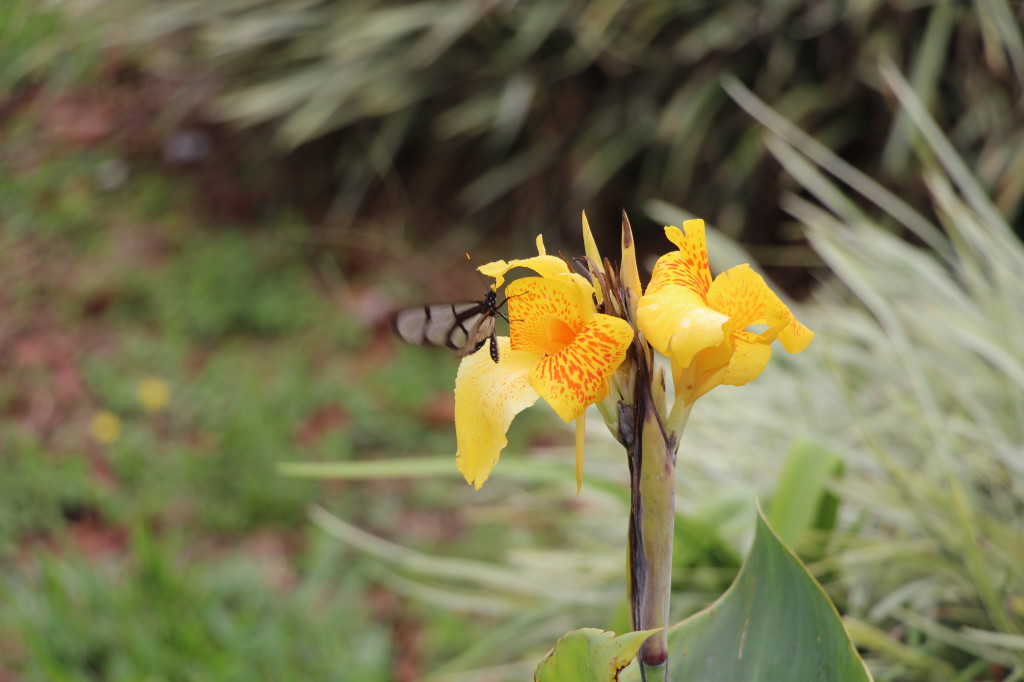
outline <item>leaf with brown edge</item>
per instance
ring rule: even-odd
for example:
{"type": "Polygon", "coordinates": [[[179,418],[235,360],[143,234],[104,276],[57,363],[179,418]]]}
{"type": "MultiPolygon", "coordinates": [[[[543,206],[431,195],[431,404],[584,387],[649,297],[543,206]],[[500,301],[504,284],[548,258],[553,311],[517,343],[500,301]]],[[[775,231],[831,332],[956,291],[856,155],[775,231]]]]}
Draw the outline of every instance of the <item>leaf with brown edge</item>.
{"type": "Polygon", "coordinates": [[[617,682],[621,671],[631,662],[645,640],[657,630],[638,631],[617,636],[612,632],[589,627],[569,632],[560,639],[552,651],[536,670],[534,682],[617,682]]]}

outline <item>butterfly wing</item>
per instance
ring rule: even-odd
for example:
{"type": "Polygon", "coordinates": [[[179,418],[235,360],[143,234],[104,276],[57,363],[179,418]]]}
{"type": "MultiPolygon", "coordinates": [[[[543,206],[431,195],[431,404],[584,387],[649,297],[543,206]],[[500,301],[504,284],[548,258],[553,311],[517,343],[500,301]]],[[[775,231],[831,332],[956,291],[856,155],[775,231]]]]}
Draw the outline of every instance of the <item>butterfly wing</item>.
{"type": "Polygon", "coordinates": [[[391,319],[393,331],[405,342],[415,345],[443,346],[455,350],[460,357],[476,351],[490,339],[492,359],[497,362],[497,344],[495,336],[495,318],[499,313],[495,292],[489,292],[485,300],[432,304],[412,307],[398,311],[391,319]]]}
{"type": "MultiPolygon", "coordinates": [[[[487,341],[495,336],[495,314],[484,310],[475,320],[462,340],[462,345],[458,348],[457,355],[460,357],[471,354],[483,346],[487,341]]],[[[465,327],[457,327],[452,330],[452,336],[462,336],[465,327]]],[[[492,359],[496,350],[496,338],[492,342],[492,359]]]]}

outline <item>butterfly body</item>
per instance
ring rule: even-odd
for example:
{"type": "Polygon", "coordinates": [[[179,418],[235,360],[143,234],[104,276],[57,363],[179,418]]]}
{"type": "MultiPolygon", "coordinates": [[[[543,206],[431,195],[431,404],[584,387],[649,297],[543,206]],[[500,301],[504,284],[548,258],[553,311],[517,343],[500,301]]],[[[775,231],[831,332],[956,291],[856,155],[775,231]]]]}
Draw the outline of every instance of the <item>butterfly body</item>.
{"type": "Polygon", "coordinates": [[[501,314],[496,292],[490,289],[483,300],[428,304],[403,309],[394,314],[391,321],[393,330],[403,341],[415,345],[443,346],[455,350],[460,357],[474,353],[490,340],[490,357],[497,364],[499,356],[495,327],[495,318],[501,314]]]}

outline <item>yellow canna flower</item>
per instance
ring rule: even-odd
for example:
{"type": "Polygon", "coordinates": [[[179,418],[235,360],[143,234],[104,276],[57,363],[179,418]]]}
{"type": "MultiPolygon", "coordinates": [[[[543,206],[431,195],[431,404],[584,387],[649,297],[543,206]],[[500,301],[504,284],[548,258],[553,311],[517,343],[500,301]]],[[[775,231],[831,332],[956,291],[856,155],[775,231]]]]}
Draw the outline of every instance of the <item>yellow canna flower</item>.
{"type": "Polygon", "coordinates": [[[504,283],[505,274],[514,267],[527,267],[541,276],[517,279],[506,287],[510,324],[510,337],[498,337],[500,362],[495,364],[486,353],[475,353],[464,358],[457,373],[455,393],[455,420],[458,449],[457,466],[469,483],[479,489],[488,477],[507,441],[505,434],[515,415],[542,396],[565,422],[581,417],[587,407],[607,396],[609,378],[620,365],[633,338],[633,330],[625,320],[596,312],[593,287],[585,278],[573,272],[561,258],[546,255],[542,240],[538,238],[538,257],[490,263],[479,268],[482,273],[496,279],[495,287],[504,283]]]}
{"type": "Polygon", "coordinates": [[[657,262],[649,285],[638,306],[637,325],[654,348],[671,359],[677,400],[690,404],[718,385],[743,385],[755,379],[764,369],[770,356],[770,345],[777,337],[789,353],[801,352],[813,339],[814,334],[796,320],[788,308],[748,264],[736,266],[712,279],[708,263],[704,222],[699,219],[684,222],[685,233],[676,227],[665,227],[665,234],[679,249],[662,256],[657,262]],[[757,326],[762,331],[749,331],[751,326],[757,326]]]}

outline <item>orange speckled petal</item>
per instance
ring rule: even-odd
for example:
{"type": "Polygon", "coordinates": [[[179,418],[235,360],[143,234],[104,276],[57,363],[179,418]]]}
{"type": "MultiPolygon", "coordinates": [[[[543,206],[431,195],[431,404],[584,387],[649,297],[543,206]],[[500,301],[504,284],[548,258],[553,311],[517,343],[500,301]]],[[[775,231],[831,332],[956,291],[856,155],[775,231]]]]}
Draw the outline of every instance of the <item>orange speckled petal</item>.
{"type": "Polygon", "coordinates": [[[758,335],[758,342],[769,344],[778,337],[788,352],[794,353],[802,351],[814,337],[813,333],[797,321],[789,309],[758,274],[751,269],[749,265],[744,264],[732,268],[716,277],[708,293],[708,302],[711,307],[730,316],[737,331],[742,331],[752,324],[766,324],[769,328],[758,335]]]}
{"type": "Polygon", "coordinates": [[[790,353],[797,353],[801,352],[808,346],[815,336],[814,332],[810,330],[793,318],[789,325],[788,325],[781,330],[778,337],[786,351],[790,353]]]}
{"type": "Polygon", "coordinates": [[[567,422],[580,416],[587,406],[604,398],[608,390],[608,379],[624,360],[626,351],[633,339],[633,330],[627,322],[619,318],[601,314],[597,314],[576,336],[571,343],[556,353],[540,360],[531,372],[531,382],[534,388],[552,407],[561,418],[567,422]]]}
{"type": "Polygon", "coordinates": [[[815,336],[814,332],[798,322],[786,305],[779,301],[776,308],[771,314],[780,322],[776,323],[782,327],[778,333],[778,338],[787,352],[792,353],[800,353],[808,346],[815,336]]]}
{"type": "Polygon", "coordinates": [[[716,277],[708,292],[707,300],[709,306],[729,316],[736,330],[741,331],[753,324],[771,324],[767,318],[770,310],[774,310],[781,302],[762,277],[747,264],[741,264],[721,273],[716,277]]]}
{"type": "Polygon", "coordinates": [[[660,258],[656,263],[648,289],[648,294],[663,287],[673,285],[686,287],[702,296],[706,295],[711,283],[711,276],[707,254],[704,220],[692,220],[684,222],[685,235],[679,228],[672,226],[665,227],[665,232],[668,239],[678,246],[678,251],[669,252],[660,258]]]}
{"type": "Polygon", "coordinates": [[[515,415],[535,402],[539,396],[531,385],[530,372],[538,357],[527,352],[512,350],[508,337],[499,337],[500,363],[494,363],[487,352],[478,352],[465,357],[459,366],[455,389],[455,424],[458,450],[456,456],[457,467],[471,485],[479,489],[487,479],[507,441],[505,434],[515,415]]]}
{"type": "Polygon", "coordinates": [[[652,346],[663,354],[672,356],[684,366],[688,366],[695,355],[703,349],[721,344],[726,336],[723,327],[730,320],[727,316],[708,307],[701,296],[687,287],[676,285],[670,285],[648,293],[642,298],[638,306],[637,321],[638,326],[652,346]]]}
{"type": "Polygon", "coordinates": [[[538,355],[550,355],[558,352],[581,330],[594,313],[592,301],[587,300],[579,289],[567,281],[537,277],[525,277],[510,283],[506,289],[512,348],[529,351],[538,355]]]}

